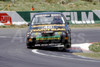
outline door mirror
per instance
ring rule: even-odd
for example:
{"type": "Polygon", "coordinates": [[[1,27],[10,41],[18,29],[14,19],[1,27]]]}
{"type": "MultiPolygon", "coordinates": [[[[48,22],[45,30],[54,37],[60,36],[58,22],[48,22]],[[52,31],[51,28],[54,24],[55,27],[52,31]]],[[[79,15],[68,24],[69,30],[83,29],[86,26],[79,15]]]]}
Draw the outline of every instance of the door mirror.
{"type": "Polygon", "coordinates": [[[69,25],[69,22],[67,21],[64,23],[69,25]]]}
{"type": "Polygon", "coordinates": [[[31,23],[28,23],[28,27],[30,24],[31,23]]]}

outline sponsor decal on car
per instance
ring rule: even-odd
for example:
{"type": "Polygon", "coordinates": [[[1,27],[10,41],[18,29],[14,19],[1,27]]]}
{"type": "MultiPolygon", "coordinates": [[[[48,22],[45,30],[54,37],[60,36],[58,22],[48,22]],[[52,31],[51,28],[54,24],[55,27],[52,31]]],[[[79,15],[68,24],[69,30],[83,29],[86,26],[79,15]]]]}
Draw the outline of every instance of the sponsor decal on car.
{"type": "Polygon", "coordinates": [[[60,36],[58,34],[57,36],[53,36],[45,37],[36,37],[36,40],[59,40],[60,38],[60,36]]]}
{"type": "Polygon", "coordinates": [[[65,29],[63,28],[56,28],[58,29],[54,28],[52,29],[34,29],[30,31],[32,32],[43,31],[65,31],[65,29]]]}

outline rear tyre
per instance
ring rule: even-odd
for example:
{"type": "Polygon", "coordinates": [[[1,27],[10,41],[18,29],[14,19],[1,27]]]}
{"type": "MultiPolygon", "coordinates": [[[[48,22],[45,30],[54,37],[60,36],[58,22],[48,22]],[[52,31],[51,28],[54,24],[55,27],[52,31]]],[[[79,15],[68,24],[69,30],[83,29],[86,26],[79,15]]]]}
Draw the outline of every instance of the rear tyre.
{"type": "Polygon", "coordinates": [[[64,46],[64,48],[71,48],[71,45],[69,43],[65,43],[64,46]]]}
{"type": "Polygon", "coordinates": [[[26,44],[28,49],[32,49],[35,45],[34,43],[28,43],[26,44]]]}
{"type": "Polygon", "coordinates": [[[64,44],[64,48],[71,48],[71,38],[70,40],[65,42],[64,44]]]}

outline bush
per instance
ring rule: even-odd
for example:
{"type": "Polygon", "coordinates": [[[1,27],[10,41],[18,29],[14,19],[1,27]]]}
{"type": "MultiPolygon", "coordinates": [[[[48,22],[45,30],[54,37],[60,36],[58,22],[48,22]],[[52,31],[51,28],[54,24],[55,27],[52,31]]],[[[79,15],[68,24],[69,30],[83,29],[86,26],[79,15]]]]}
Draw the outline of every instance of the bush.
{"type": "Polygon", "coordinates": [[[52,3],[55,1],[53,0],[45,0],[45,2],[52,3]]]}
{"type": "Polygon", "coordinates": [[[71,2],[75,0],[46,0],[44,1],[50,3],[54,3],[61,2],[62,4],[66,4],[66,2],[71,2]]]}
{"type": "Polygon", "coordinates": [[[99,43],[95,43],[90,46],[89,47],[90,50],[94,52],[100,52],[100,41],[99,43]]]}
{"type": "Polygon", "coordinates": [[[82,0],[85,1],[92,2],[97,1],[99,0],[82,0]]]}
{"type": "Polygon", "coordinates": [[[1,1],[11,1],[9,0],[0,0],[1,1]]]}
{"type": "Polygon", "coordinates": [[[98,1],[93,1],[93,5],[97,5],[98,3],[98,1]]]}
{"type": "Polygon", "coordinates": [[[74,0],[68,0],[68,2],[72,2],[74,0]]]}

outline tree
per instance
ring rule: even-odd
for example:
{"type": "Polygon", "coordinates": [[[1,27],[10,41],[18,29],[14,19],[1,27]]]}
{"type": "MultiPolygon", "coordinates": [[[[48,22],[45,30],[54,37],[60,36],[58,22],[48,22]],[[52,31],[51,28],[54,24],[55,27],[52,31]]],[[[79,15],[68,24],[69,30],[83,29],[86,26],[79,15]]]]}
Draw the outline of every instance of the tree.
{"type": "Polygon", "coordinates": [[[15,1],[16,0],[11,0],[14,5],[15,1]]]}
{"type": "Polygon", "coordinates": [[[0,0],[1,1],[11,1],[9,0],[0,0]]]}

